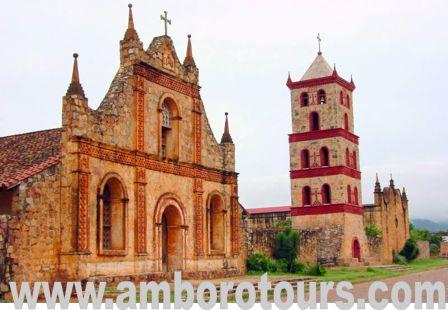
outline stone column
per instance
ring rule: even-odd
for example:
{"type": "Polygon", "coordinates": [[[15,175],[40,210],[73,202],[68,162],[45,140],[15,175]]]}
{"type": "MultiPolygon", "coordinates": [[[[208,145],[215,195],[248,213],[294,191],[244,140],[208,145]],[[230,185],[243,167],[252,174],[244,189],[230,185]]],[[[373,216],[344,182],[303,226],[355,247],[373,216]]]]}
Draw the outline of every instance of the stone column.
{"type": "Polygon", "coordinates": [[[199,178],[194,178],[194,193],[195,215],[195,249],[196,255],[200,256],[204,255],[204,243],[203,245],[204,234],[203,203],[203,180],[199,178]]]}
{"type": "Polygon", "coordinates": [[[146,173],[145,168],[141,167],[136,167],[135,171],[136,171],[135,197],[136,203],[136,238],[135,238],[137,254],[142,255],[147,254],[147,246],[146,229],[147,223],[146,200],[146,194],[145,196],[146,188],[146,173]]]}
{"type": "Polygon", "coordinates": [[[239,246],[240,248],[239,239],[239,213],[238,192],[238,187],[237,183],[233,184],[232,185],[231,208],[232,237],[232,254],[235,255],[239,254],[239,246]]]}
{"type": "Polygon", "coordinates": [[[193,98],[193,113],[194,135],[194,162],[197,164],[201,164],[202,160],[202,153],[201,155],[202,147],[202,113],[200,109],[200,100],[195,98],[194,100],[193,98]]]}
{"type": "Polygon", "coordinates": [[[88,155],[78,154],[78,164],[79,168],[77,172],[78,176],[78,205],[77,228],[77,252],[89,252],[89,195],[89,159],[88,155]]]}

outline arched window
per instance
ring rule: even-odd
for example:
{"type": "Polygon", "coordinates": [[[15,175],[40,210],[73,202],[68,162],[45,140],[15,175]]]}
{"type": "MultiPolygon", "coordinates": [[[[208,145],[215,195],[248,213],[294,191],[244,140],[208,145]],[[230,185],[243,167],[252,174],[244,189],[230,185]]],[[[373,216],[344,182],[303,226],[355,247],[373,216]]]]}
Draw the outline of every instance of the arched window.
{"type": "Polygon", "coordinates": [[[345,113],[344,116],[344,128],[345,130],[349,130],[349,122],[347,113],[345,113]]]}
{"type": "Polygon", "coordinates": [[[351,187],[349,184],[347,187],[347,200],[350,205],[352,201],[352,199],[351,187]]]}
{"type": "Polygon", "coordinates": [[[319,90],[318,92],[318,96],[319,104],[325,104],[326,102],[326,94],[324,90],[319,90]]]}
{"type": "Polygon", "coordinates": [[[310,115],[310,131],[316,131],[320,130],[320,125],[319,114],[316,112],[312,112],[310,115]]]}
{"type": "Polygon", "coordinates": [[[340,91],[339,98],[339,102],[342,106],[343,104],[343,93],[344,92],[340,91]]]}
{"type": "Polygon", "coordinates": [[[354,203],[355,205],[359,205],[359,201],[358,198],[359,200],[358,196],[358,192],[357,187],[354,187],[354,203]]]}
{"type": "Polygon", "coordinates": [[[348,148],[346,148],[346,166],[349,167],[350,167],[350,153],[348,148]]]}
{"type": "Polygon", "coordinates": [[[311,190],[309,186],[305,186],[302,191],[302,198],[303,206],[310,206],[311,204],[311,190]]]}
{"type": "Polygon", "coordinates": [[[328,184],[324,184],[322,187],[321,191],[322,197],[322,203],[325,204],[330,204],[331,202],[331,193],[330,186],[328,184]]]}
{"type": "Polygon", "coordinates": [[[309,151],[307,149],[303,149],[301,153],[301,159],[302,169],[306,169],[310,167],[309,151]]]}
{"type": "Polygon", "coordinates": [[[356,151],[353,151],[353,168],[356,169],[357,169],[357,155],[356,151]]]}
{"type": "Polygon", "coordinates": [[[309,97],[308,93],[305,92],[301,94],[301,106],[304,107],[308,106],[309,104],[309,97]]]}
{"type": "Polygon", "coordinates": [[[320,156],[321,166],[325,167],[330,166],[329,153],[329,151],[327,147],[322,147],[320,150],[320,156]]]}
{"type": "Polygon", "coordinates": [[[224,253],[225,249],[225,215],[224,204],[223,200],[220,195],[214,194],[209,201],[208,217],[209,229],[209,246],[211,252],[215,252],[224,253]]]}
{"type": "Polygon", "coordinates": [[[346,97],[346,104],[347,108],[350,108],[350,97],[348,94],[346,97]]]}
{"type": "Polygon", "coordinates": [[[110,177],[103,187],[100,195],[98,215],[99,220],[98,235],[100,253],[106,253],[108,252],[118,254],[122,251],[126,251],[126,209],[127,199],[125,195],[124,189],[122,184],[117,177],[110,177]]]}
{"type": "Polygon", "coordinates": [[[171,98],[165,98],[162,103],[160,111],[161,112],[160,135],[161,133],[160,146],[160,155],[162,159],[167,159],[178,160],[178,150],[179,128],[179,116],[176,104],[171,98]]]}

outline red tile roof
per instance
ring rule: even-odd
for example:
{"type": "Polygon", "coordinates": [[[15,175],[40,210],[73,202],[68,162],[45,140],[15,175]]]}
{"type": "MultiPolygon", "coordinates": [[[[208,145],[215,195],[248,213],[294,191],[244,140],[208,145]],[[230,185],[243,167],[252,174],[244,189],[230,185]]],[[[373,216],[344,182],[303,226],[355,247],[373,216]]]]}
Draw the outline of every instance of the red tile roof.
{"type": "Polygon", "coordinates": [[[53,129],[34,132],[4,137],[0,137],[0,189],[9,188],[55,164],[60,163],[60,158],[61,128],[53,129]]]}
{"type": "Polygon", "coordinates": [[[248,214],[253,214],[270,213],[291,212],[291,207],[289,206],[279,206],[277,207],[258,208],[249,209],[245,209],[248,214]]]}

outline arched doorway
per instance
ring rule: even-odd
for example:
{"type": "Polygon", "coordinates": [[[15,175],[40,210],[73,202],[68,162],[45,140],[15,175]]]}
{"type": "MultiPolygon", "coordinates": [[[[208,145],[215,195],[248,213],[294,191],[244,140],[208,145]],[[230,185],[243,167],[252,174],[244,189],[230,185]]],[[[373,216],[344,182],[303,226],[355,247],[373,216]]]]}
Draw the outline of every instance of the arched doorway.
{"type": "Polygon", "coordinates": [[[165,209],[162,216],[161,226],[162,226],[161,232],[162,236],[162,270],[165,272],[169,271],[182,270],[183,268],[183,236],[182,219],[181,215],[176,207],[172,205],[168,205],[165,209]]]}
{"type": "Polygon", "coordinates": [[[359,240],[355,238],[353,241],[352,250],[353,254],[353,258],[355,258],[359,261],[361,261],[361,250],[359,240]]]}

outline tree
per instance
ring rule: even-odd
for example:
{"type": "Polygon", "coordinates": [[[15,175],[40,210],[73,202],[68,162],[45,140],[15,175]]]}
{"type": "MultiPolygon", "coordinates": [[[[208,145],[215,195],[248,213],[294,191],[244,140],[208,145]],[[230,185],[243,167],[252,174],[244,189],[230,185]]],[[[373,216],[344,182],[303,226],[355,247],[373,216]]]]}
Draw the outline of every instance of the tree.
{"type": "Polygon", "coordinates": [[[274,253],[274,258],[279,259],[285,259],[288,264],[288,268],[291,272],[291,267],[299,252],[299,241],[300,237],[298,231],[294,230],[289,226],[287,226],[276,235],[274,253]]]}

